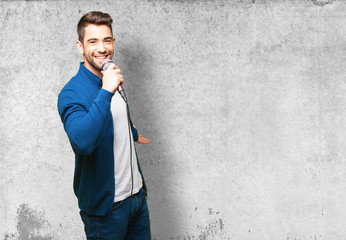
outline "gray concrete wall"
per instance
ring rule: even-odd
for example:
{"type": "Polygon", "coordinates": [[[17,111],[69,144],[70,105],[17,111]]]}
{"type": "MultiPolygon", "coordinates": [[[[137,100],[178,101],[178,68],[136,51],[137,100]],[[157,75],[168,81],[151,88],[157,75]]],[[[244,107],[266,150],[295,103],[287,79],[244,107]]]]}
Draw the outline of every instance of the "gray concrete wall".
{"type": "Polygon", "coordinates": [[[56,239],[69,240],[84,239],[82,223],[79,217],[77,202],[72,189],[74,157],[56,109],[57,95],[66,82],[77,72],[79,63],[82,59],[75,48],[76,24],[82,15],[91,10],[107,11],[113,16],[116,41],[115,60],[123,71],[133,119],[142,134],[153,141],[149,146],[136,146],[149,189],[149,203],[153,240],[173,239],[292,240],[339,240],[346,238],[346,2],[333,0],[296,0],[183,1],[154,0],[108,1],[43,1],[0,1],[1,105],[0,239],[56,239]]]}

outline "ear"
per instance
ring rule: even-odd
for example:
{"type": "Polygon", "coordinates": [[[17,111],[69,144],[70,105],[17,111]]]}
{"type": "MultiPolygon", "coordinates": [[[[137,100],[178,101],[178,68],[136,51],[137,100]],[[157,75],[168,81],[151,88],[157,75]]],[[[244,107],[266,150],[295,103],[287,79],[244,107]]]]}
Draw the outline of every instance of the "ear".
{"type": "Polygon", "coordinates": [[[76,46],[79,52],[79,53],[83,55],[84,53],[84,49],[83,45],[80,41],[76,41],[76,46]]]}

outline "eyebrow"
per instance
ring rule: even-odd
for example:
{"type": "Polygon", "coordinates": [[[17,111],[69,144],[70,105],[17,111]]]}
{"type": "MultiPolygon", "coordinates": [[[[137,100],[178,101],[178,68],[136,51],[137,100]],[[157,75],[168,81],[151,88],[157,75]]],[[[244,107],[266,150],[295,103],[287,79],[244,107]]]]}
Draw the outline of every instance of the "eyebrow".
{"type": "Polygon", "coordinates": [[[91,38],[86,41],[88,42],[98,40],[95,38],[91,38]]]}
{"type": "MultiPolygon", "coordinates": [[[[88,42],[98,40],[97,38],[91,38],[86,41],[88,42]]],[[[112,37],[107,37],[105,38],[104,39],[104,40],[108,40],[111,39],[112,41],[112,37]]]]}

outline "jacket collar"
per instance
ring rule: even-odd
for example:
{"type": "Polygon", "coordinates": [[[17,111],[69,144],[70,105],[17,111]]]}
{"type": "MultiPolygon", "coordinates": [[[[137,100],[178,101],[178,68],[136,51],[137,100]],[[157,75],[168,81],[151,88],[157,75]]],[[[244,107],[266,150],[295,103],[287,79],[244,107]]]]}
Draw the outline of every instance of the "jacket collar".
{"type": "Polygon", "coordinates": [[[98,87],[102,86],[101,85],[102,79],[93,73],[84,66],[84,62],[81,62],[80,65],[79,72],[85,76],[90,80],[92,84],[97,86],[98,87]]]}

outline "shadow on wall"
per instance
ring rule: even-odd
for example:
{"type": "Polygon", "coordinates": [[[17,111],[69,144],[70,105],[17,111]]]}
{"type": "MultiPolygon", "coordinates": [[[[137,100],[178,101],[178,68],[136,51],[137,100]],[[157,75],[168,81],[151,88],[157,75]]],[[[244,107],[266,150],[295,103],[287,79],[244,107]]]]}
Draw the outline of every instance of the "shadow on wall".
{"type": "Polygon", "coordinates": [[[171,198],[173,185],[171,173],[171,163],[174,162],[169,152],[169,143],[162,133],[162,126],[165,121],[162,116],[162,112],[164,108],[160,102],[160,90],[161,84],[156,84],[153,72],[155,67],[154,59],[152,55],[151,50],[146,48],[137,38],[133,43],[123,41],[118,43],[119,55],[115,57],[121,59],[120,67],[124,75],[124,79],[131,83],[126,85],[127,97],[128,95],[132,121],[137,126],[140,133],[151,140],[150,145],[144,145],[136,144],[139,159],[143,172],[148,190],[148,202],[151,219],[152,229],[168,229],[176,230],[180,228],[179,221],[174,221],[173,226],[171,221],[166,221],[172,214],[172,206],[179,206],[183,203],[177,203],[180,198],[171,198]]]}

